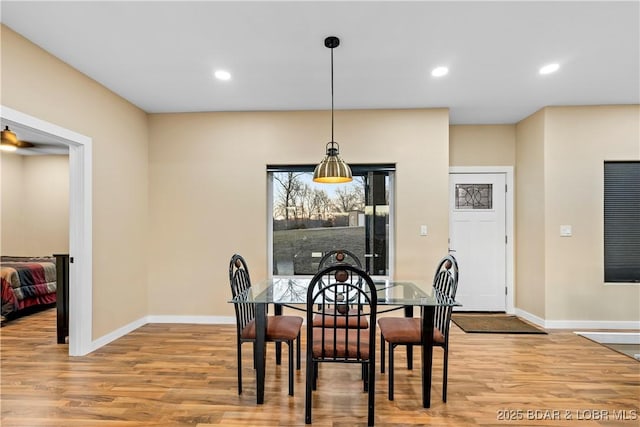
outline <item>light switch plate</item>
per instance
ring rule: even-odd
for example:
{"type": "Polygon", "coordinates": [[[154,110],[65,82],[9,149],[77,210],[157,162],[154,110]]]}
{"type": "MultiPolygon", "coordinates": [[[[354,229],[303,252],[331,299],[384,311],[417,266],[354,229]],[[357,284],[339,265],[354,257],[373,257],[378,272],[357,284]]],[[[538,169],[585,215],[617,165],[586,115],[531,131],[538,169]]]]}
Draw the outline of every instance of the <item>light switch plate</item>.
{"type": "Polygon", "coordinates": [[[572,226],[570,225],[561,225],[560,228],[560,236],[564,237],[568,237],[572,236],[572,226]]]}
{"type": "Polygon", "coordinates": [[[427,226],[425,225],[421,225],[420,230],[420,235],[422,236],[426,236],[427,234],[427,226]]]}

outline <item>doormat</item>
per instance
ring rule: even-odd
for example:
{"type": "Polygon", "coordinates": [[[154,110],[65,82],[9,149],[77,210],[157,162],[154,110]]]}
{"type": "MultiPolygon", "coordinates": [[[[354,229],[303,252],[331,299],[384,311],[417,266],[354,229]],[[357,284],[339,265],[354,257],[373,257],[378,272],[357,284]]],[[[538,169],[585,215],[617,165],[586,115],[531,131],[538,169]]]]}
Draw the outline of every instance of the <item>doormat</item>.
{"type": "Polygon", "coordinates": [[[546,334],[546,332],[524,321],[517,317],[512,315],[489,313],[476,313],[472,314],[452,313],[452,321],[465,332],[470,333],[493,333],[516,334],[546,334]]]}

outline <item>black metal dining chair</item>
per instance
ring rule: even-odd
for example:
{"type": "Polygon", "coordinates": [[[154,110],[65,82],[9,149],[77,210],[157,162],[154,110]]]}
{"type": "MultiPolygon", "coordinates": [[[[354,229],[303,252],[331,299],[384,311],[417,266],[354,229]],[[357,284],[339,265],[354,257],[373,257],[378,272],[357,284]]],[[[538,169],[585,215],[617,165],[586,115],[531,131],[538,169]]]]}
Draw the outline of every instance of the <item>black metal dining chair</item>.
{"type": "MultiPolygon", "coordinates": [[[[241,351],[243,343],[250,342],[254,344],[254,369],[256,364],[255,355],[256,327],[255,322],[255,304],[246,301],[251,291],[251,282],[248,267],[243,257],[235,253],[231,258],[229,266],[229,278],[234,302],[237,331],[237,360],[238,394],[242,394],[242,355],[241,351]]],[[[296,368],[300,371],[301,359],[300,333],[304,318],[297,316],[291,316],[281,315],[279,316],[269,316],[267,320],[266,341],[278,343],[285,342],[288,346],[289,395],[293,396],[294,392],[293,343],[296,340],[297,364],[296,368]]]]}
{"type": "MultiPolygon", "coordinates": [[[[389,361],[388,396],[389,400],[394,400],[394,348],[399,345],[412,346],[422,345],[422,323],[420,318],[408,317],[386,317],[378,320],[378,324],[381,334],[381,372],[384,373],[385,357],[385,342],[388,342],[389,361]]],[[[446,304],[455,300],[458,281],[458,263],[453,255],[447,255],[438,264],[433,280],[434,296],[446,304]]],[[[434,311],[434,322],[433,345],[443,349],[443,384],[442,397],[443,403],[447,401],[448,354],[449,350],[449,334],[452,309],[452,305],[437,305],[434,311]]],[[[407,351],[408,355],[407,365],[408,369],[412,369],[412,361],[408,359],[412,353],[407,351]]]]}
{"type": "MultiPolygon", "coordinates": [[[[338,327],[349,328],[361,328],[365,329],[369,327],[366,317],[360,317],[354,316],[354,308],[350,306],[351,316],[348,317],[341,313],[336,316],[324,316],[317,314],[313,319],[313,325],[319,327],[323,325],[332,326],[333,322],[336,322],[338,327]]],[[[362,265],[360,260],[354,253],[344,249],[337,249],[326,252],[319,262],[318,272],[332,265],[352,265],[362,270],[362,265]]],[[[321,280],[318,284],[322,284],[321,280]]]]}
{"type": "Polygon", "coordinates": [[[376,337],[375,328],[350,328],[340,327],[335,321],[330,325],[326,323],[320,326],[313,326],[313,317],[317,315],[324,319],[344,315],[348,324],[352,316],[358,325],[363,317],[371,324],[375,326],[377,310],[377,295],[375,285],[367,273],[355,266],[335,264],[316,273],[310,283],[307,294],[307,334],[305,422],[310,425],[312,418],[312,390],[316,389],[318,378],[318,367],[320,363],[344,363],[361,364],[364,377],[364,389],[368,394],[368,426],[374,426],[375,388],[375,345],[376,337]],[[355,311],[349,308],[355,306],[355,311]]]}

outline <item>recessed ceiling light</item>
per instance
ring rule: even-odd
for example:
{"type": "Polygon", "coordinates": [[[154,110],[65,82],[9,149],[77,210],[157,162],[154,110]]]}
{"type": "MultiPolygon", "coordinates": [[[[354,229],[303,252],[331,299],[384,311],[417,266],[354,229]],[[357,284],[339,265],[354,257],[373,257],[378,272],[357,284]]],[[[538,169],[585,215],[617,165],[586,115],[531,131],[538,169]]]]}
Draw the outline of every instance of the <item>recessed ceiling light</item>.
{"type": "Polygon", "coordinates": [[[231,74],[227,71],[223,70],[218,70],[214,72],[214,75],[217,79],[222,80],[228,80],[231,78],[231,74]]]}
{"type": "Polygon", "coordinates": [[[431,73],[432,76],[437,77],[441,77],[447,75],[449,71],[447,67],[441,66],[434,68],[431,73]]]}
{"type": "Polygon", "coordinates": [[[559,64],[555,63],[551,63],[544,66],[540,68],[539,73],[540,74],[544,75],[549,74],[556,72],[559,68],[559,64]]]}

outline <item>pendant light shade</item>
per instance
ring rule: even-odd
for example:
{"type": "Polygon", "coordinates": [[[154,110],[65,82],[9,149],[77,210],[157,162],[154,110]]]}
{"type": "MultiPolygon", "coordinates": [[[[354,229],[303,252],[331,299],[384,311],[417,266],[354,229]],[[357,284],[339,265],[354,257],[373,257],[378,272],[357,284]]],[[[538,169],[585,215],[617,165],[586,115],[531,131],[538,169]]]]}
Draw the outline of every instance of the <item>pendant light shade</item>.
{"type": "Polygon", "coordinates": [[[338,144],[335,142],[329,142],[327,145],[327,153],[323,161],[315,167],[313,181],[321,183],[344,183],[352,181],[352,173],[350,167],[338,156],[338,144]]]}
{"type": "Polygon", "coordinates": [[[5,151],[16,151],[18,146],[18,142],[16,134],[9,130],[8,125],[4,128],[6,129],[1,132],[1,139],[0,150],[5,151]]]}
{"type": "Polygon", "coordinates": [[[326,144],[326,155],[322,162],[315,167],[313,181],[321,183],[344,183],[352,181],[352,173],[350,167],[339,157],[339,147],[338,143],[334,141],[334,124],[333,71],[333,49],[339,46],[339,38],[332,36],[326,38],[324,42],[325,47],[331,49],[331,141],[326,144]]]}

